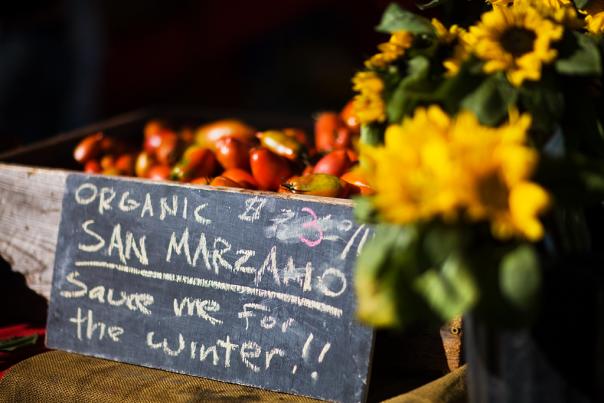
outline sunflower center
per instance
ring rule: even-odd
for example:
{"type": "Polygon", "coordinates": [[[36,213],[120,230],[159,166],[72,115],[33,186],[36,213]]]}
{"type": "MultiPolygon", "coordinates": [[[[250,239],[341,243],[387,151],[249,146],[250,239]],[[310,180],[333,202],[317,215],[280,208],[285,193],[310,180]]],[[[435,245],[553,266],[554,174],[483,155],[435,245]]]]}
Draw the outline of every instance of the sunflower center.
{"type": "Polygon", "coordinates": [[[534,47],[534,42],[536,38],[536,35],[534,31],[524,28],[518,27],[514,27],[504,31],[500,38],[500,42],[503,49],[515,57],[519,57],[532,51],[534,47]]]}

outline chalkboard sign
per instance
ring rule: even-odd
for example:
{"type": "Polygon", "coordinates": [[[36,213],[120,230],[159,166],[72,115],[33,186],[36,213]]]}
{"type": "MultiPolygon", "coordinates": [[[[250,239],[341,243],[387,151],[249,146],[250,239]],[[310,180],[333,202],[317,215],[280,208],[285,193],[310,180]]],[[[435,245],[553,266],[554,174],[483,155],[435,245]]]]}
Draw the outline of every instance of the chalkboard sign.
{"type": "Polygon", "coordinates": [[[348,402],[362,401],[365,397],[373,336],[372,330],[356,322],[352,270],[359,250],[372,234],[372,229],[354,222],[350,206],[307,198],[290,199],[263,193],[254,194],[74,174],[67,177],[55,261],[47,339],[49,347],[140,365],[322,399],[348,402]]]}

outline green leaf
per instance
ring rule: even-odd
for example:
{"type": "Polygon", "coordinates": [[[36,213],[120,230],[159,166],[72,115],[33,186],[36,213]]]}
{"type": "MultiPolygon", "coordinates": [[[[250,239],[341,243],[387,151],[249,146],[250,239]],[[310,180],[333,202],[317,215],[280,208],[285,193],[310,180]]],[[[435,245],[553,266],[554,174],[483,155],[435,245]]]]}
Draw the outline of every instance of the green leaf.
{"type": "Polygon", "coordinates": [[[409,11],[403,9],[398,5],[393,3],[388,6],[383,15],[380,24],[375,28],[380,32],[392,33],[398,31],[406,31],[416,35],[424,34],[425,35],[434,36],[435,32],[431,22],[427,19],[409,11]]]}
{"type": "Polygon", "coordinates": [[[416,1],[416,7],[421,10],[424,10],[440,6],[449,1],[450,0],[424,0],[420,1],[416,1]]]}
{"type": "Polygon", "coordinates": [[[33,335],[21,337],[16,337],[5,340],[0,340],[0,351],[9,351],[7,352],[13,351],[19,348],[31,345],[35,345],[38,339],[38,334],[33,334],[33,335]]]}
{"type": "Polygon", "coordinates": [[[399,123],[405,115],[410,115],[420,102],[431,99],[432,95],[431,87],[426,81],[429,72],[430,64],[428,59],[423,56],[417,56],[408,61],[408,66],[407,75],[400,82],[387,101],[387,114],[389,122],[394,123],[399,123]]]}
{"type": "Polygon", "coordinates": [[[414,264],[417,238],[417,233],[413,227],[405,228],[394,225],[378,225],[375,230],[375,237],[366,244],[357,259],[355,275],[355,286],[358,300],[357,315],[362,321],[374,326],[403,326],[415,320],[422,311],[416,297],[409,291],[409,282],[404,279],[411,274],[406,271],[417,269],[414,264]]]}
{"type": "Polygon", "coordinates": [[[555,64],[556,71],[561,74],[570,75],[589,75],[596,76],[601,74],[602,70],[600,53],[596,44],[590,36],[577,32],[573,32],[574,45],[572,50],[568,56],[557,60],[555,64]]]}
{"type": "Polygon", "coordinates": [[[500,267],[499,276],[501,291],[504,298],[514,307],[525,313],[533,311],[536,307],[541,281],[541,277],[538,258],[532,247],[527,245],[522,245],[507,254],[502,260],[500,267]]]}
{"type": "Polygon", "coordinates": [[[372,124],[366,125],[361,125],[360,138],[361,143],[368,145],[373,145],[371,146],[383,144],[384,136],[384,127],[380,125],[376,124],[372,124]]]}
{"type": "Polygon", "coordinates": [[[532,117],[532,130],[544,134],[551,135],[561,120],[564,112],[565,114],[565,95],[551,81],[550,77],[543,77],[542,82],[525,84],[520,91],[520,96],[518,102],[523,109],[530,113],[532,117]]]}
{"type": "Polygon", "coordinates": [[[354,216],[356,221],[360,223],[375,223],[377,218],[378,213],[373,203],[373,197],[369,196],[354,197],[354,216]]]}
{"type": "Polygon", "coordinates": [[[573,0],[574,4],[577,9],[585,9],[592,0],[573,0]]]}
{"type": "Polygon", "coordinates": [[[423,295],[429,304],[443,320],[449,320],[470,310],[476,302],[478,297],[478,288],[474,278],[469,269],[463,261],[458,255],[451,255],[440,268],[436,268],[430,269],[425,272],[414,281],[414,288],[423,295]]]}
{"type": "Polygon", "coordinates": [[[486,79],[471,93],[463,99],[461,104],[462,108],[472,111],[477,117],[482,124],[493,126],[499,124],[508,114],[509,107],[515,103],[518,97],[518,91],[499,75],[492,75],[486,79]]]}

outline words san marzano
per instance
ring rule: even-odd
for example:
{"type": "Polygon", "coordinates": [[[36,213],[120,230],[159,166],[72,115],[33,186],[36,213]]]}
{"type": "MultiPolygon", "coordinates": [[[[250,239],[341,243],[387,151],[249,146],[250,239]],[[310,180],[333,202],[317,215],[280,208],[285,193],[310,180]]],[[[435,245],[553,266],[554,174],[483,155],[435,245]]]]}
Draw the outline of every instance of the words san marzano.
{"type": "MultiPolygon", "coordinates": [[[[348,286],[345,274],[336,267],[325,267],[318,274],[311,261],[295,262],[292,256],[280,255],[276,244],[264,251],[258,251],[233,244],[222,236],[208,236],[204,230],[212,225],[212,219],[203,213],[208,207],[207,202],[190,206],[188,198],[176,195],[154,199],[151,193],[146,193],[143,199],[135,199],[128,191],[117,192],[110,187],[98,187],[91,183],[84,183],[77,188],[74,195],[77,205],[93,206],[101,217],[107,211],[116,209],[123,213],[134,216],[139,219],[151,219],[163,221],[168,217],[181,218],[185,224],[177,230],[171,231],[166,240],[164,259],[165,263],[175,263],[178,258],[190,267],[205,269],[219,275],[223,269],[246,276],[245,281],[252,280],[257,287],[267,281],[280,288],[294,287],[301,289],[304,293],[316,291],[325,296],[334,298],[343,294],[348,286]]],[[[133,232],[121,223],[114,223],[109,233],[102,232],[95,219],[88,218],[81,223],[81,228],[89,237],[79,240],[77,247],[80,251],[93,254],[101,253],[118,259],[124,265],[132,264],[149,266],[149,256],[146,243],[147,235],[133,232]]],[[[305,224],[305,235],[300,235],[300,241],[313,248],[322,241],[324,234],[316,215],[310,207],[301,210],[309,217],[305,224]]],[[[266,199],[254,197],[247,200],[237,216],[241,221],[250,222],[258,221],[266,199]]],[[[282,212],[278,222],[283,222],[294,215],[282,212]]],[[[217,229],[213,227],[211,232],[215,233],[217,229]]],[[[351,247],[347,245],[346,251],[351,247]]]]}

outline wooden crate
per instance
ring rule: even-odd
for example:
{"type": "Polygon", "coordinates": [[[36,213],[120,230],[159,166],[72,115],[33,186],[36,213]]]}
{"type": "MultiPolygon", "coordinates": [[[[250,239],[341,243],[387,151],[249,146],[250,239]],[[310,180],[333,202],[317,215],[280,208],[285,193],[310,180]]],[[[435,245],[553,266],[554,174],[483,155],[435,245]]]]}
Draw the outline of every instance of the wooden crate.
{"type": "MultiPolygon", "coordinates": [[[[45,141],[0,155],[0,254],[11,266],[13,270],[23,274],[30,288],[49,299],[52,278],[52,274],[65,182],[68,175],[79,168],[73,161],[72,150],[81,138],[102,129],[106,134],[123,138],[132,138],[135,143],[140,144],[144,123],[151,118],[164,118],[169,121],[179,123],[186,122],[197,123],[235,115],[217,111],[202,112],[187,110],[170,111],[146,110],[131,113],[49,139],[45,141]]],[[[458,320],[441,328],[438,334],[421,331],[399,337],[377,335],[377,342],[392,343],[392,347],[385,347],[382,366],[389,372],[426,372],[435,373],[457,368],[461,363],[461,325],[458,320]],[[402,354],[403,363],[394,363],[389,359],[392,348],[401,350],[401,339],[405,343],[406,353],[402,354]]],[[[258,127],[280,127],[295,126],[308,128],[312,121],[289,118],[240,114],[236,116],[258,127]]],[[[345,200],[325,199],[325,203],[335,202],[351,206],[351,201],[345,200]]],[[[255,194],[259,192],[235,189],[230,191],[255,194]]],[[[140,179],[122,178],[126,181],[139,181],[140,179]]],[[[304,197],[270,194],[279,197],[304,197]]]]}

